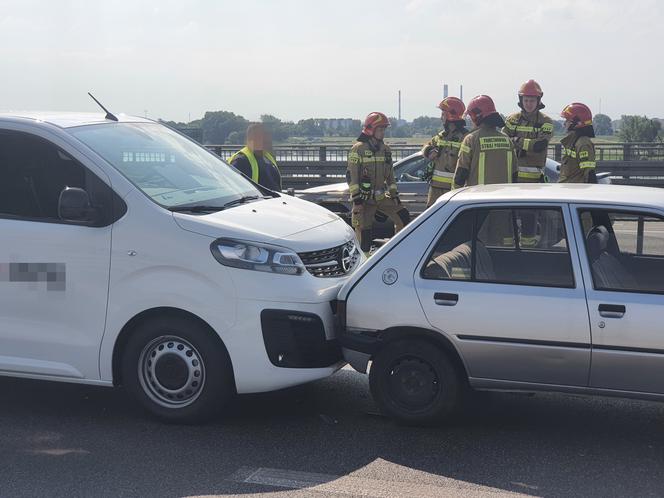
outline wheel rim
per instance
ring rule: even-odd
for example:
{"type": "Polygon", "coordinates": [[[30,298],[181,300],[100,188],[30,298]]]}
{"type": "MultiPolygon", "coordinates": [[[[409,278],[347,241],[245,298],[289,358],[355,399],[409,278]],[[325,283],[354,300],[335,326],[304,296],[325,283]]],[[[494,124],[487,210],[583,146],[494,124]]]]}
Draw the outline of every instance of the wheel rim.
{"type": "Polygon", "coordinates": [[[389,371],[387,386],[389,395],[393,402],[401,408],[410,411],[420,411],[429,407],[435,400],[440,392],[440,384],[438,376],[432,365],[421,358],[409,357],[403,357],[394,362],[389,371]]]}
{"type": "Polygon", "coordinates": [[[205,366],[201,355],[188,341],[176,336],[161,336],[152,341],[144,347],[139,357],[138,368],[139,379],[142,387],[147,396],[155,403],[168,408],[181,408],[192,404],[200,395],[205,383],[205,366]]]}

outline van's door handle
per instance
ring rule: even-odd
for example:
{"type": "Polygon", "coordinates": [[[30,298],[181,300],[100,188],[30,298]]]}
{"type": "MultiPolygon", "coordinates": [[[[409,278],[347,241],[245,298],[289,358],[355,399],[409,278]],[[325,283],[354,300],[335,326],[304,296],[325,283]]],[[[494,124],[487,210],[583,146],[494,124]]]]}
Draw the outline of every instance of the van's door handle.
{"type": "Polygon", "coordinates": [[[600,316],[607,318],[622,318],[625,314],[627,308],[623,305],[600,304],[598,309],[600,316]]]}
{"type": "Polygon", "coordinates": [[[446,306],[455,306],[458,302],[458,298],[459,300],[458,294],[446,293],[434,293],[434,300],[437,305],[446,306]]]}

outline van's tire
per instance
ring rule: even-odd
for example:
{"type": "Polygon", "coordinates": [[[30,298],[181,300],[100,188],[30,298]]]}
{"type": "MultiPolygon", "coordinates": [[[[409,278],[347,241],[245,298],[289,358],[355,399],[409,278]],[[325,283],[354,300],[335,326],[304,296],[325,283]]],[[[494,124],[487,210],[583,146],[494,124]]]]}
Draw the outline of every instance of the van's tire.
{"type": "Polygon", "coordinates": [[[196,320],[181,316],[166,315],[140,324],[133,330],[122,354],[121,365],[122,380],[127,391],[147,410],[164,421],[176,423],[198,423],[207,421],[219,414],[236,393],[231,363],[227,352],[212,330],[196,320]]]}
{"type": "Polygon", "coordinates": [[[442,421],[453,413],[459,405],[462,389],[461,377],[447,353],[428,341],[410,339],[395,341],[387,344],[374,356],[369,376],[371,393],[380,410],[385,414],[396,419],[402,423],[410,425],[426,425],[442,421]]]}

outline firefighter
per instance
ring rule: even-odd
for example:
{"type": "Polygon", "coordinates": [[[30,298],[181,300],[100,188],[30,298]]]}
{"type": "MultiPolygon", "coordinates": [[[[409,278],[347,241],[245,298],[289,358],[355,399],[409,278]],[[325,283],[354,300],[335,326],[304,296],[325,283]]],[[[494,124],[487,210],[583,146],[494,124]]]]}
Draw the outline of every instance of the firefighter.
{"type": "Polygon", "coordinates": [[[553,121],[539,110],[545,107],[541,100],[543,95],[540,85],[532,79],[521,85],[518,94],[521,111],[507,117],[505,126],[502,131],[511,139],[516,149],[518,168],[518,183],[535,183],[545,181],[544,174],[544,168],[547,156],[547,148],[553,133],[553,121]]]}
{"type": "Polygon", "coordinates": [[[561,165],[560,183],[597,183],[594,145],[591,139],[595,136],[592,120],[591,110],[585,105],[581,103],[571,103],[565,107],[561,113],[561,117],[565,120],[564,126],[568,133],[561,141],[563,148],[563,155],[561,165]]]}
{"type": "Polygon", "coordinates": [[[476,128],[465,136],[461,146],[454,177],[455,188],[466,186],[501,183],[509,183],[516,181],[517,163],[514,148],[509,138],[497,128],[506,126],[504,120],[496,110],[494,103],[490,97],[485,95],[479,95],[469,102],[465,115],[469,116],[476,128]]]}
{"type": "Polygon", "coordinates": [[[431,206],[439,197],[451,190],[460,146],[464,137],[468,134],[463,117],[465,106],[459,98],[453,97],[446,97],[437,107],[442,111],[441,118],[444,129],[432,138],[422,149],[422,153],[430,162],[422,179],[429,182],[429,187],[427,203],[427,207],[431,206]]]}
{"type": "Polygon", "coordinates": [[[355,230],[363,251],[368,255],[372,242],[372,226],[376,215],[382,213],[390,218],[395,223],[395,233],[403,228],[411,219],[408,210],[402,206],[393,172],[391,150],[384,142],[385,131],[390,124],[388,118],[381,112],[372,112],[366,118],[360,135],[348,154],[347,180],[352,204],[352,225],[355,230]]]}
{"type": "MultiPolygon", "coordinates": [[[[521,85],[518,94],[520,111],[507,117],[503,131],[512,141],[516,150],[518,169],[517,179],[519,183],[537,183],[546,181],[544,167],[546,162],[548,145],[553,133],[553,121],[540,111],[545,107],[541,100],[543,95],[543,91],[538,83],[531,79],[521,85]]],[[[535,210],[521,211],[521,246],[532,247],[537,245],[537,220],[535,210]]]]}
{"type": "MultiPolygon", "coordinates": [[[[464,139],[461,145],[454,178],[455,189],[465,186],[516,182],[517,173],[517,162],[514,147],[510,139],[497,128],[505,127],[505,122],[496,109],[493,101],[489,96],[479,95],[469,102],[465,115],[469,116],[475,127],[464,139]]],[[[487,233],[481,235],[483,242],[493,245],[510,247],[514,244],[512,224],[508,212],[496,211],[490,214],[491,219],[487,221],[487,233]]]]}
{"type": "Polygon", "coordinates": [[[271,152],[272,144],[271,135],[262,123],[253,123],[247,128],[246,137],[246,146],[239,151],[232,155],[228,162],[242,173],[253,181],[271,190],[279,192],[282,190],[281,175],[275,159],[271,152]]]}

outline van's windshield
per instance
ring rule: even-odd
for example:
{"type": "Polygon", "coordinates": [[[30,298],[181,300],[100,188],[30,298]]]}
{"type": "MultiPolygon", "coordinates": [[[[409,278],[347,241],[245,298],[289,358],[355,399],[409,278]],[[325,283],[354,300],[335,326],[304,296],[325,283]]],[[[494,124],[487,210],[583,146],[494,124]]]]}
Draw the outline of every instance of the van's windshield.
{"type": "Polygon", "coordinates": [[[243,201],[262,197],[262,193],[245,177],[208,151],[165,126],[155,123],[110,123],[69,128],[69,132],[109,162],[137,187],[157,203],[169,209],[180,208],[185,211],[190,207],[201,212],[219,210],[243,201]]]}

